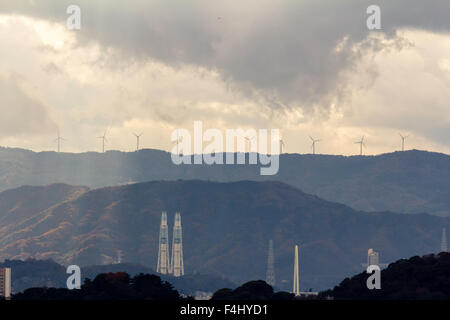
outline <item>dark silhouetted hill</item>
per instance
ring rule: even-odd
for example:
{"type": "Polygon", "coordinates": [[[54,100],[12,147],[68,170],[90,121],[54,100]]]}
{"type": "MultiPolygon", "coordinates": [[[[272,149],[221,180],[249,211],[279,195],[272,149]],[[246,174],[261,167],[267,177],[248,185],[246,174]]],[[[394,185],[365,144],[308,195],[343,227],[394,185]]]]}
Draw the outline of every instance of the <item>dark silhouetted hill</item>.
{"type": "MultiPolygon", "coordinates": [[[[65,288],[67,279],[66,268],[51,260],[38,260],[30,259],[25,261],[17,260],[6,260],[0,264],[0,268],[8,267],[12,269],[12,289],[13,293],[23,292],[25,290],[31,288],[45,287],[50,288],[65,288]]],[[[198,274],[189,274],[179,277],[175,277],[168,275],[159,275],[163,280],[173,284],[176,289],[181,293],[194,296],[197,291],[212,292],[224,287],[234,287],[235,284],[226,279],[212,275],[198,274]]],[[[145,266],[126,263],[103,265],[85,266],[81,266],[81,274],[82,280],[87,278],[93,279],[100,274],[124,272],[132,277],[141,274],[157,274],[154,270],[145,266]]]]}
{"type": "Polygon", "coordinates": [[[273,288],[264,281],[260,280],[255,281],[251,281],[244,284],[233,290],[229,288],[223,288],[215,292],[211,299],[212,300],[278,300],[294,300],[294,295],[290,293],[286,292],[274,292],[273,288]]]}
{"type": "Polygon", "coordinates": [[[99,274],[93,280],[87,279],[79,290],[69,290],[65,288],[34,288],[26,289],[24,292],[13,295],[12,300],[180,300],[181,297],[177,291],[173,289],[172,285],[166,281],[162,281],[159,276],[146,274],[141,274],[131,277],[125,272],[99,274]]]}
{"type": "Polygon", "coordinates": [[[431,299],[436,300],[441,299],[450,300],[450,253],[441,253],[438,255],[430,254],[422,257],[416,256],[409,259],[402,259],[391,264],[385,269],[381,271],[381,289],[377,290],[376,289],[370,290],[366,287],[366,282],[369,275],[364,272],[357,275],[351,278],[347,278],[331,290],[321,293],[321,296],[331,296],[337,299],[356,299],[369,300],[374,299],[381,300],[427,300],[431,299]]]}

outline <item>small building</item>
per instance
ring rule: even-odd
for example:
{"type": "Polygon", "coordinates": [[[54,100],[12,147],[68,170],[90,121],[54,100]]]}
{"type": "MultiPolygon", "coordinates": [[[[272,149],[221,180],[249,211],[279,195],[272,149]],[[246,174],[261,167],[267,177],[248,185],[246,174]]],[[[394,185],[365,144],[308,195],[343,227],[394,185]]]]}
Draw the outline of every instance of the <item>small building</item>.
{"type": "Polygon", "coordinates": [[[387,266],[387,264],[384,264],[380,263],[379,254],[379,253],[370,248],[369,250],[368,248],[367,263],[362,264],[363,267],[366,268],[369,266],[374,265],[379,266],[377,267],[383,268],[387,266]]]}
{"type": "Polygon", "coordinates": [[[369,249],[368,252],[368,260],[367,262],[369,266],[372,265],[379,265],[379,253],[374,251],[373,249],[369,249]]]}
{"type": "Polygon", "coordinates": [[[318,296],[319,293],[317,292],[310,292],[312,291],[304,292],[300,291],[298,295],[298,296],[303,297],[311,297],[318,296]]]}
{"type": "Polygon", "coordinates": [[[212,298],[213,294],[214,293],[210,292],[196,291],[195,294],[195,300],[210,300],[212,298]]]}

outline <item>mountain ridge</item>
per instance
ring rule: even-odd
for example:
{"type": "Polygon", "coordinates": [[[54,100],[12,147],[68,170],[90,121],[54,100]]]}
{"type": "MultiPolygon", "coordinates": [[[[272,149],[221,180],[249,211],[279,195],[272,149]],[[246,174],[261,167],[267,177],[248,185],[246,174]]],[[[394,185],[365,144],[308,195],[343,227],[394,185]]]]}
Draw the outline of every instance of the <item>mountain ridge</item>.
{"type": "MultiPolygon", "coordinates": [[[[274,243],[277,275],[281,290],[290,283],[294,244],[299,244],[302,264],[302,285],[306,287],[321,288],[329,287],[342,278],[360,269],[369,247],[381,252],[381,262],[388,262],[402,257],[431,252],[439,247],[442,227],[450,228],[450,219],[425,214],[407,215],[388,212],[369,213],[354,210],[345,205],[324,200],[314,195],[310,195],[284,183],[272,181],[259,182],[247,181],[224,183],[199,180],[182,180],[178,181],[156,181],[95,189],[82,192],[76,198],[69,200],[63,199],[61,203],[39,212],[30,211],[28,217],[21,216],[0,228],[0,259],[15,259],[33,257],[40,259],[52,259],[64,265],[71,263],[82,265],[108,264],[113,262],[119,249],[123,252],[125,261],[144,265],[155,266],[156,262],[161,211],[168,211],[170,233],[175,212],[180,210],[182,217],[184,251],[186,273],[213,273],[227,278],[236,283],[265,278],[268,240],[273,239],[274,243]]],[[[0,221],[14,217],[14,213],[1,211],[0,221]]],[[[16,199],[28,199],[28,193],[20,188],[16,191],[23,194],[16,199]]],[[[54,186],[40,187],[51,194],[54,186]]]]}
{"type": "Polygon", "coordinates": [[[31,151],[0,148],[0,191],[26,185],[45,185],[55,183],[65,183],[71,185],[82,185],[94,188],[139,182],[165,180],[174,181],[179,179],[227,182],[244,180],[261,181],[280,181],[327,200],[343,203],[357,210],[372,211],[382,211],[387,210],[406,213],[428,213],[445,216],[450,214],[450,155],[413,150],[409,151],[389,153],[375,156],[351,156],[283,154],[280,159],[280,170],[275,176],[259,176],[259,165],[174,165],[171,161],[169,153],[152,149],[145,149],[133,152],[108,151],[104,153],[91,152],[79,154],[48,152],[35,153],[31,151]]]}

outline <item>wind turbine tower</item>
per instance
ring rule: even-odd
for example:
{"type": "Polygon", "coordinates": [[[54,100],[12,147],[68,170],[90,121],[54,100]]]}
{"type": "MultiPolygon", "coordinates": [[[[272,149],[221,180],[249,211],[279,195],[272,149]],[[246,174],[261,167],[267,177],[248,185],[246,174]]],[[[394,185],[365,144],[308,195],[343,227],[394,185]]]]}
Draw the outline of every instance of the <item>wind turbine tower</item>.
{"type": "Polygon", "coordinates": [[[183,253],[182,240],[182,235],[181,216],[178,211],[175,215],[175,219],[174,223],[173,232],[172,253],[171,262],[169,273],[172,273],[174,277],[178,277],[184,275],[183,253]]]}
{"type": "Polygon", "coordinates": [[[139,146],[140,138],[143,134],[144,133],[140,133],[139,135],[135,133],[132,134],[136,137],[137,141],[137,145],[136,150],[137,151],[139,150],[139,146]]]}
{"type": "Polygon", "coordinates": [[[107,131],[106,129],[103,136],[100,136],[96,138],[102,139],[102,153],[106,152],[105,151],[105,141],[108,142],[107,138],[106,140],[106,135],[107,131]]]}
{"type": "Polygon", "coordinates": [[[274,259],[273,244],[273,240],[270,240],[269,242],[268,259],[267,264],[266,283],[272,286],[273,288],[276,284],[274,267],[274,259]]]}
{"type": "Polygon", "coordinates": [[[444,252],[448,252],[447,245],[446,228],[443,228],[442,232],[441,245],[441,250],[439,251],[444,252]]]}
{"type": "Polygon", "coordinates": [[[257,137],[253,136],[249,138],[247,137],[245,137],[249,144],[249,163],[252,164],[256,164],[257,162],[257,149],[253,143],[253,140],[257,137]]]}
{"type": "Polygon", "coordinates": [[[170,269],[169,252],[168,233],[167,213],[162,211],[160,230],[159,241],[159,247],[157,267],[156,271],[161,274],[165,274],[169,273],[170,269]]]}
{"type": "Polygon", "coordinates": [[[254,145],[252,143],[253,139],[254,141],[255,136],[254,136],[250,138],[246,137],[244,138],[248,141],[249,145],[249,153],[254,152],[257,150],[253,150],[254,145]]]}
{"type": "Polygon", "coordinates": [[[402,140],[402,151],[404,151],[404,149],[405,141],[408,136],[403,136],[403,135],[399,133],[400,136],[402,140]]]}
{"type": "Polygon", "coordinates": [[[180,142],[182,141],[179,136],[179,129],[176,130],[177,134],[176,147],[176,151],[177,155],[181,155],[183,154],[180,154],[179,149],[180,142]]]}
{"type": "Polygon", "coordinates": [[[293,293],[297,296],[301,295],[300,294],[299,281],[299,272],[298,253],[298,245],[295,245],[295,252],[294,267],[293,286],[293,293]]]}
{"type": "Polygon", "coordinates": [[[283,140],[281,139],[279,140],[280,148],[280,156],[283,152],[283,148],[285,145],[283,140]]]}
{"type": "Polygon", "coordinates": [[[313,153],[314,155],[315,153],[315,146],[316,142],[318,142],[321,140],[319,139],[315,139],[310,136],[309,136],[312,141],[312,145],[311,145],[313,153]]]}
{"type": "Polygon", "coordinates": [[[360,156],[362,156],[363,152],[363,146],[366,147],[365,143],[364,142],[364,136],[362,136],[361,140],[354,143],[356,144],[360,144],[360,156]]]}
{"type": "Polygon", "coordinates": [[[54,140],[57,141],[57,150],[58,154],[60,152],[60,148],[61,140],[66,140],[60,136],[60,132],[58,128],[57,133],[57,138],[54,140]]]}

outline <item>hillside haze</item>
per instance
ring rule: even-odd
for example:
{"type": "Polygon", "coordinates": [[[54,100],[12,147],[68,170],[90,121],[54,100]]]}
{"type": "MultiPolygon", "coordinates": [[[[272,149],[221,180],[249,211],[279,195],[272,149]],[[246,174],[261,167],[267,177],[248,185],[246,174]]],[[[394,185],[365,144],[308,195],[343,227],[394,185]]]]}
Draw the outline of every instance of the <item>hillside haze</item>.
{"type": "Polygon", "coordinates": [[[171,161],[169,152],[147,149],[134,152],[109,151],[103,154],[93,152],[78,154],[47,152],[36,153],[20,149],[0,148],[0,191],[26,185],[43,185],[58,183],[89,186],[94,188],[136,182],[159,180],[195,179],[225,182],[244,180],[263,181],[281,181],[307,192],[328,200],[343,203],[359,210],[372,211],[382,211],[387,210],[405,213],[429,213],[437,215],[450,215],[450,155],[414,150],[373,156],[350,156],[283,154],[280,159],[280,168],[278,174],[271,176],[261,176],[259,173],[260,165],[174,165],[171,161]]]}
{"type": "Polygon", "coordinates": [[[265,278],[268,243],[270,239],[274,240],[276,275],[280,289],[290,289],[292,281],[293,249],[295,244],[300,244],[301,281],[303,288],[329,288],[347,276],[361,271],[361,263],[365,262],[368,247],[381,252],[381,262],[387,262],[414,255],[439,251],[441,229],[445,227],[450,231],[450,219],[425,214],[407,215],[387,212],[377,213],[358,212],[344,205],[326,201],[279,182],[260,182],[246,181],[227,183],[199,181],[154,181],[150,182],[90,190],[84,187],[74,187],[62,185],[16,189],[0,193],[0,260],[24,258],[53,259],[62,264],[95,265],[113,263],[119,249],[123,252],[123,261],[156,267],[160,218],[162,210],[168,212],[170,236],[175,212],[180,210],[182,217],[185,272],[222,275],[236,283],[265,278]],[[41,199],[55,199],[55,189],[61,190],[61,202],[47,201],[48,208],[28,206],[27,201],[38,192],[41,199]]]}

